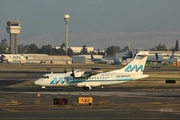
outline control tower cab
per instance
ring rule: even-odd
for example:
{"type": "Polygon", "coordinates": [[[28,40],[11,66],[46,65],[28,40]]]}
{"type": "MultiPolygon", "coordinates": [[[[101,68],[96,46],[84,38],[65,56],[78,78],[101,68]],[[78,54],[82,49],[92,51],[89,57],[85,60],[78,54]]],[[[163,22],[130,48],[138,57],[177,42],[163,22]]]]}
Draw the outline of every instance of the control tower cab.
{"type": "Polygon", "coordinates": [[[6,29],[8,34],[10,34],[10,48],[11,54],[18,54],[18,35],[21,31],[21,25],[19,21],[7,21],[7,25],[6,29]]]}

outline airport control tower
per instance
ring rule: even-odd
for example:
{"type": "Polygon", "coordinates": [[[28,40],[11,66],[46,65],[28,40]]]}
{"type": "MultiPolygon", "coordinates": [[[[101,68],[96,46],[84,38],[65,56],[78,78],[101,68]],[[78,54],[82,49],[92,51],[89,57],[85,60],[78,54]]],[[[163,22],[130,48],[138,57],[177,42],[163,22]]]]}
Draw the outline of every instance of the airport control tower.
{"type": "Polygon", "coordinates": [[[6,29],[8,34],[9,32],[10,36],[10,50],[11,54],[18,54],[18,35],[21,31],[21,25],[19,21],[15,21],[13,20],[11,21],[7,21],[7,26],[6,29]]]}

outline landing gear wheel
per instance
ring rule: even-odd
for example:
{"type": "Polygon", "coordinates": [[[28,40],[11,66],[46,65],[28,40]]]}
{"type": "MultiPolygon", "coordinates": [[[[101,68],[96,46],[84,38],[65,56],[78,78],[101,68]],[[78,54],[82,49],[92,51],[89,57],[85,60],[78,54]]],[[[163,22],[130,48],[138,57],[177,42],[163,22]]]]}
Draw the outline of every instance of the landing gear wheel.
{"type": "Polygon", "coordinates": [[[42,90],[45,90],[45,86],[42,86],[42,90]]]}
{"type": "Polygon", "coordinates": [[[84,86],[83,89],[85,90],[89,90],[89,87],[84,86]]]}

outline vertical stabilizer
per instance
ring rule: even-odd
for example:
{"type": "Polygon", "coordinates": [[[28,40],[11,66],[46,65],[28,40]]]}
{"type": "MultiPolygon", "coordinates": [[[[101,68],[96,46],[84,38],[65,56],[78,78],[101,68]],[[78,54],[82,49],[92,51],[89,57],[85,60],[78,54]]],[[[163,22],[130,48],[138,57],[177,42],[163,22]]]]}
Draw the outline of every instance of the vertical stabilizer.
{"type": "Polygon", "coordinates": [[[157,53],[155,53],[156,59],[157,60],[159,60],[159,57],[157,53]]]}
{"type": "Polygon", "coordinates": [[[174,54],[175,50],[174,49],[170,57],[170,58],[174,58],[174,54]]]}
{"type": "Polygon", "coordinates": [[[123,68],[121,69],[108,72],[106,73],[129,73],[142,74],[144,70],[146,62],[148,55],[149,52],[147,51],[141,51],[137,54],[136,54],[135,58],[132,60],[134,61],[132,61],[127,65],[123,68]]]}
{"type": "Polygon", "coordinates": [[[95,59],[94,58],[92,54],[92,52],[90,52],[91,58],[91,59],[95,59]]]}

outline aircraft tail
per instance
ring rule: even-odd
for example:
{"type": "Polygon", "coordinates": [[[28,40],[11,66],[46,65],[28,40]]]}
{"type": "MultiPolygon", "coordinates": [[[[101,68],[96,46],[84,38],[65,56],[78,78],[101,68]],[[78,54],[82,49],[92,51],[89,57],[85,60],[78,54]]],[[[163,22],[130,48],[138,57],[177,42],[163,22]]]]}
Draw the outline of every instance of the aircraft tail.
{"type": "Polygon", "coordinates": [[[91,59],[95,59],[94,58],[92,54],[92,52],[90,52],[91,58],[91,59]]]}
{"type": "Polygon", "coordinates": [[[174,58],[174,54],[175,50],[174,49],[170,57],[170,58],[174,58]]]}
{"type": "Polygon", "coordinates": [[[148,55],[149,52],[147,51],[141,51],[137,54],[136,54],[135,58],[132,60],[134,61],[132,61],[127,65],[121,69],[108,72],[109,73],[129,73],[142,74],[144,70],[146,62],[148,55]]]}
{"type": "Polygon", "coordinates": [[[157,53],[155,53],[156,59],[157,60],[159,60],[159,57],[157,53]]]}

